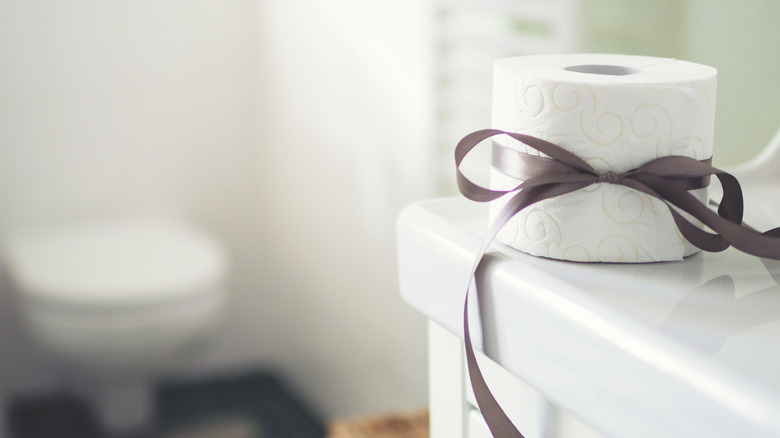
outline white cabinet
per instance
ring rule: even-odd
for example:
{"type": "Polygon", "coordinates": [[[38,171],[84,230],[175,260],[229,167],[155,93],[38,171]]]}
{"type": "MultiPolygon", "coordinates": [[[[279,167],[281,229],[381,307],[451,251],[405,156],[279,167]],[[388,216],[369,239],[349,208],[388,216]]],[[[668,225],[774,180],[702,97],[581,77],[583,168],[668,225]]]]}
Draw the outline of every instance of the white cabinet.
{"type": "MultiPolygon", "coordinates": [[[[681,438],[780,437],[780,354],[776,344],[780,336],[780,262],[760,259],[733,250],[695,255],[682,262],[631,265],[571,263],[532,257],[494,243],[480,273],[478,302],[481,322],[472,324],[475,346],[487,353],[479,359],[488,384],[507,414],[527,438],[681,438]]],[[[403,299],[429,318],[431,418],[432,438],[473,438],[489,436],[469,389],[463,351],[462,309],[468,273],[486,229],[486,206],[459,199],[442,199],[409,206],[401,215],[398,226],[399,279],[403,299]]],[[[752,218],[749,204],[745,222],[759,224],[768,217],[780,217],[780,205],[765,205],[772,215],[752,218]]],[[[767,185],[754,189],[776,195],[780,187],[767,185]]]]}
{"type": "MultiPolygon", "coordinates": [[[[480,413],[468,380],[462,340],[434,322],[429,322],[430,403],[431,407],[431,438],[492,438],[485,421],[480,413]]],[[[604,437],[549,401],[542,394],[525,383],[482,354],[478,355],[482,371],[494,394],[513,422],[527,438],[600,438],[604,437]]]]}

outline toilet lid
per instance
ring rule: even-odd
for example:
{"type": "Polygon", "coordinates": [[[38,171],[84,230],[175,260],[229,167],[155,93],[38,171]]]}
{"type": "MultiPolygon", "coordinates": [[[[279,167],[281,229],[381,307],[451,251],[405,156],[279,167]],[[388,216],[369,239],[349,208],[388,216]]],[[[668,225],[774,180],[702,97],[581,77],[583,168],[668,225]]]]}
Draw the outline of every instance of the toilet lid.
{"type": "Polygon", "coordinates": [[[143,217],[66,227],[52,228],[21,234],[9,239],[6,254],[10,272],[20,293],[33,303],[80,308],[101,308],[159,304],[213,291],[222,280],[226,267],[226,254],[217,242],[186,223],[167,217],[143,217]]]}

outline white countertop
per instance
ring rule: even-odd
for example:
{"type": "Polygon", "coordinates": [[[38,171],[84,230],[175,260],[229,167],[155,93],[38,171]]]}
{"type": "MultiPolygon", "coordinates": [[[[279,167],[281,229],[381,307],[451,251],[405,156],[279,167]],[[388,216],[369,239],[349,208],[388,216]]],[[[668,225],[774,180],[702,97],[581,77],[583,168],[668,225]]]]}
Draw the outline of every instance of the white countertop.
{"type": "MultiPolygon", "coordinates": [[[[780,435],[780,262],[756,258],[731,249],[721,253],[700,253],[680,262],[645,264],[589,264],[557,261],[530,256],[495,242],[478,278],[480,311],[484,325],[486,354],[562,406],[588,421],[607,435],[640,437],[769,437],[780,435]]],[[[487,206],[456,198],[423,202],[408,207],[399,218],[398,231],[400,286],[405,301],[448,330],[462,337],[462,308],[469,270],[487,226],[487,206]]],[[[780,225],[780,205],[771,206],[757,195],[768,193],[776,200],[779,186],[757,188],[746,193],[746,222],[762,229],[780,225]]],[[[475,339],[482,335],[474,324],[475,339]]]]}

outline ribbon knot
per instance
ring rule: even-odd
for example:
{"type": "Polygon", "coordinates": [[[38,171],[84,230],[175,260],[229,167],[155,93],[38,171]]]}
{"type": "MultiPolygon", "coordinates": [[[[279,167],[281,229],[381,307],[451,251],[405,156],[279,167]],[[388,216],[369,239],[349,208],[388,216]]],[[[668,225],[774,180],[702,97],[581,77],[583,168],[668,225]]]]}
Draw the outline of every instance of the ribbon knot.
{"type": "Polygon", "coordinates": [[[613,171],[609,171],[598,175],[597,181],[598,183],[621,184],[622,180],[622,175],[619,174],[613,171]]]}

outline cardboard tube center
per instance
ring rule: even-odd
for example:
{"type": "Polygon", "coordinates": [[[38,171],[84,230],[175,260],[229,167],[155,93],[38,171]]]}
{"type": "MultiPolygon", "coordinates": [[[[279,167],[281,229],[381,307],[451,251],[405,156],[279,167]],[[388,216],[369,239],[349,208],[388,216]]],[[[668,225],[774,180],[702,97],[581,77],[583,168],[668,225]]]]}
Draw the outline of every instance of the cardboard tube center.
{"type": "Polygon", "coordinates": [[[564,67],[564,70],[575,72],[590,74],[604,75],[621,76],[639,73],[640,70],[629,67],[614,65],[577,65],[573,66],[564,67]]]}

